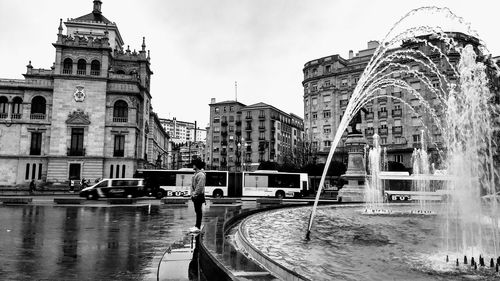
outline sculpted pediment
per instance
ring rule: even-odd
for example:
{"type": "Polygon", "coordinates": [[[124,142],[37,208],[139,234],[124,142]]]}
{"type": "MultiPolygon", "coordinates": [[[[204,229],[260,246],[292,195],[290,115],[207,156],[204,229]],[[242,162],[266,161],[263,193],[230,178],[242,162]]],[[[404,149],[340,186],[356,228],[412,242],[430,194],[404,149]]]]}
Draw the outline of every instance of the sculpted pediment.
{"type": "Polygon", "coordinates": [[[68,118],[66,121],[67,124],[80,125],[88,125],[91,123],[90,120],[89,115],[82,110],[76,110],[74,111],[69,113],[68,118]]]}

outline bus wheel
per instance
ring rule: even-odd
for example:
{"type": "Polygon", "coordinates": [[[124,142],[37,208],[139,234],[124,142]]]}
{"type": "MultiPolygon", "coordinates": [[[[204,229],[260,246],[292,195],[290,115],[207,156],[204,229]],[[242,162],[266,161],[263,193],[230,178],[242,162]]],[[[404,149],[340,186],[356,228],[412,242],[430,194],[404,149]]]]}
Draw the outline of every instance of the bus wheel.
{"type": "Polygon", "coordinates": [[[214,190],[213,193],[213,197],[215,198],[219,198],[223,197],[223,193],[222,190],[218,189],[216,190],[214,190]]]}
{"type": "Polygon", "coordinates": [[[285,193],[283,191],[279,190],[280,191],[277,191],[275,195],[277,197],[275,198],[279,198],[281,199],[285,197],[285,193]]]}
{"type": "Polygon", "coordinates": [[[160,199],[165,196],[164,195],[163,191],[159,190],[158,192],[157,190],[155,197],[158,199],[160,199]]]}

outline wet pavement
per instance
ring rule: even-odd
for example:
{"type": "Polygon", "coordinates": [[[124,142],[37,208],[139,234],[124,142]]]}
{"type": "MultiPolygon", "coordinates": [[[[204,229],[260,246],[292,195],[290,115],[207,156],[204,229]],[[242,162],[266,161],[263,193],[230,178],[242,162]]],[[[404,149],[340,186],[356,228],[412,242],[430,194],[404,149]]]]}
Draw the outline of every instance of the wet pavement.
{"type": "MultiPolygon", "coordinates": [[[[191,203],[179,206],[169,206],[152,199],[141,200],[135,204],[127,206],[112,206],[103,201],[87,202],[80,206],[60,206],[53,203],[54,196],[38,196],[33,198],[33,204],[29,205],[12,206],[0,205],[0,280],[158,280],[199,280],[193,270],[198,268],[196,256],[187,231],[195,223],[194,209],[191,203]]],[[[245,198],[237,204],[215,205],[209,201],[204,207],[204,246],[240,280],[275,280],[272,276],[234,248],[224,231],[224,222],[235,215],[261,207],[252,199],[245,198]]]]}

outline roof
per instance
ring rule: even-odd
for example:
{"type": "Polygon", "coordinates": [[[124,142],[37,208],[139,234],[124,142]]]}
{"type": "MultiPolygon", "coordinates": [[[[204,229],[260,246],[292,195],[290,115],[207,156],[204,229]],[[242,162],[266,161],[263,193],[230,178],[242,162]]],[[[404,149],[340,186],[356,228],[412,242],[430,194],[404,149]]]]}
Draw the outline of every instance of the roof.
{"type": "Polygon", "coordinates": [[[209,104],[212,105],[227,104],[234,104],[236,103],[242,105],[242,106],[246,106],[246,105],[240,102],[233,100],[228,100],[219,102],[209,104]]]}
{"type": "Polygon", "coordinates": [[[270,105],[262,102],[260,102],[258,103],[246,106],[246,108],[259,107],[274,107],[270,105]]]}
{"type": "Polygon", "coordinates": [[[112,22],[110,21],[100,13],[91,12],[91,13],[85,15],[74,19],[72,19],[72,21],[89,22],[101,22],[107,24],[112,24],[112,22]]]}

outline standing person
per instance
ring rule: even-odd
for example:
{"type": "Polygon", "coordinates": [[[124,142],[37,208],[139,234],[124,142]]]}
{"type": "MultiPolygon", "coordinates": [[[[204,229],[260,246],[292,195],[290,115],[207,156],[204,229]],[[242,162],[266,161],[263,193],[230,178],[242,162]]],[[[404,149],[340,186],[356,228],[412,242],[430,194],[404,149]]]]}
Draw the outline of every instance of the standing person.
{"type": "Polygon", "coordinates": [[[31,183],[30,181],[29,189],[29,193],[32,194],[36,189],[36,184],[34,179],[32,179],[31,183]]]}
{"type": "Polygon", "coordinates": [[[190,228],[190,232],[199,232],[200,230],[202,218],[202,204],[206,202],[204,194],[205,192],[205,184],[206,178],[205,174],[203,170],[204,166],[204,162],[199,159],[192,160],[193,169],[196,170],[192,180],[191,191],[191,198],[194,204],[195,211],[196,215],[196,223],[194,227],[190,228]]]}

